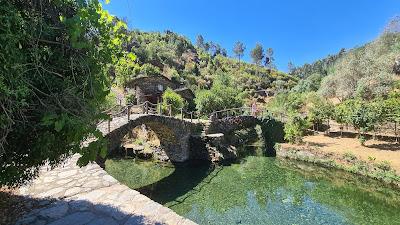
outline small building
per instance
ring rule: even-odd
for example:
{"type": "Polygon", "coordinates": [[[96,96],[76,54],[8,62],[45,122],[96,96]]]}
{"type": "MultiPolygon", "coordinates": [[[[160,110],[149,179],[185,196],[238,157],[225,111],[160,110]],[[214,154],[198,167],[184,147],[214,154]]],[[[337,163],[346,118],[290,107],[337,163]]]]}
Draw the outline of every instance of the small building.
{"type": "Polygon", "coordinates": [[[146,77],[140,77],[133,80],[127,83],[126,87],[134,92],[137,100],[137,104],[140,104],[146,101],[150,102],[155,103],[161,102],[164,91],[168,88],[172,89],[177,93],[181,95],[187,102],[192,102],[195,96],[191,90],[177,82],[171,80],[164,76],[148,76],[146,77]]]}

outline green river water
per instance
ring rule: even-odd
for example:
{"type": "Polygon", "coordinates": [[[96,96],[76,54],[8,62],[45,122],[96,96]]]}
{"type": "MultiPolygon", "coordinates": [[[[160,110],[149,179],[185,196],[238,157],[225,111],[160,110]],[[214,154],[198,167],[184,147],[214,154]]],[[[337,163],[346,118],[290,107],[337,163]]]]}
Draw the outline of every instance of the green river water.
{"type": "Polygon", "coordinates": [[[337,170],[327,169],[295,161],[253,156],[245,158],[238,163],[227,166],[220,166],[204,165],[185,167],[175,167],[171,165],[152,162],[141,162],[130,159],[116,160],[107,160],[105,169],[118,180],[132,188],[138,190],[152,199],[170,208],[179,214],[200,224],[320,224],[364,224],[391,225],[400,224],[400,191],[385,187],[376,181],[337,170]]]}

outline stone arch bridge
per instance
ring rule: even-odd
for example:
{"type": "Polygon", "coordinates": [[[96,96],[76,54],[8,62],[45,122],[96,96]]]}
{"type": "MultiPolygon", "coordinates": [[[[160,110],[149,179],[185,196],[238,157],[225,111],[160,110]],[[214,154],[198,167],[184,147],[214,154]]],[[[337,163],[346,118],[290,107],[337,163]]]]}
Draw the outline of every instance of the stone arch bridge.
{"type": "Polygon", "coordinates": [[[201,152],[197,149],[190,146],[191,137],[204,135],[217,134],[227,134],[237,130],[249,128],[261,124],[261,122],[256,116],[248,115],[231,115],[221,118],[211,117],[211,120],[200,120],[184,119],[183,116],[178,118],[156,114],[136,114],[134,115],[123,115],[112,119],[112,122],[100,124],[99,128],[105,135],[108,140],[108,148],[110,152],[120,147],[125,136],[135,128],[143,124],[147,126],[156,133],[165,152],[172,162],[184,162],[189,160],[204,159],[207,153],[201,152]]]}
{"type": "Polygon", "coordinates": [[[126,117],[125,119],[126,123],[122,124],[109,132],[105,136],[108,140],[108,148],[110,152],[121,146],[123,138],[136,127],[144,124],[157,134],[161,145],[172,162],[183,162],[193,158],[190,150],[189,143],[190,137],[201,132],[202,128],[200,124],[190,122],[170,117],[158,115],[138,115],[128,121],[126,117]]]}

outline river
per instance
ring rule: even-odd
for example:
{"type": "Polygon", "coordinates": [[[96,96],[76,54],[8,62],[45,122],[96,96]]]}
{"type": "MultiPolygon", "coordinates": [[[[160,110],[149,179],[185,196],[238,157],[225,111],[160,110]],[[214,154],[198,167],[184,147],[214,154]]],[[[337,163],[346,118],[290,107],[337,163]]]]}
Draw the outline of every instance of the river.
{"type": "Polygon", "coordinates": [[[130,159],[110,160],[106,161],[106,170],[118,180],[132,188],[138,190],[152,199],[170,208],[179,214],[199,224],[314,224],[368,224],[391,225],[400,224],[400,191],[393,189],[373,180],[337,170],[324,168],[296,161],[254,156],[249,156],[234,164],[223,166],[201,165],[186,167],[175,167],[171,165],[152,162],[143,162],[130,159]]]}

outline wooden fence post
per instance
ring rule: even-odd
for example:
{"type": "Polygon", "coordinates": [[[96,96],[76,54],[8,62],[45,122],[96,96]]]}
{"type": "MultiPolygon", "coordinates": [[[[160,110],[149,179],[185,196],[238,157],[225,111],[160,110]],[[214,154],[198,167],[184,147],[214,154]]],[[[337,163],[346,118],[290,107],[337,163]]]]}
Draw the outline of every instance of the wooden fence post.
{"type": "Polygon", "coordinates": [[[192,113],[191,111],[190,116],[191,124],[193,121],[193,111],[192,113]]]}
{"type": "Polygon", "coordinates": [[[172,114],[172,105],[169,105],[169,115],[171,118],[172,114]]]}
{"type": "Polygon", "coordinates": [[[129,105],[127,109],[128,110],[127,114],[128,118],[128,122],[130,120],[130,116],[131,106],[129,105]]]}
{"type": "Polygon", "coordinates": [[[183,108],[181,108],[181,119],[183,120],[184,119],[183,112],[183,108]]]}
{"type": "Polygon", "coordinates": [[[111,116],[108,120],[108,133],[110,133],[110,128],[111,130],[110,125],[112,119],[111,116]]]}
{"type": "Polygon", "coordinates": [[[145,105],[145,114],[148,114],[148,103],[146,101],[144,107],[145,105]]]}

